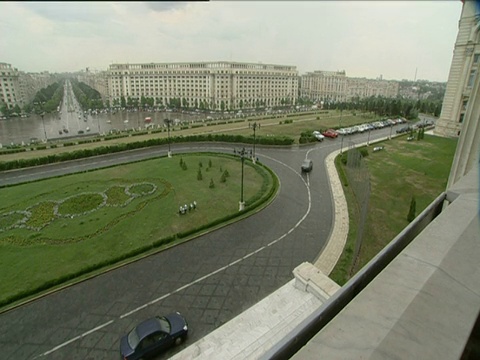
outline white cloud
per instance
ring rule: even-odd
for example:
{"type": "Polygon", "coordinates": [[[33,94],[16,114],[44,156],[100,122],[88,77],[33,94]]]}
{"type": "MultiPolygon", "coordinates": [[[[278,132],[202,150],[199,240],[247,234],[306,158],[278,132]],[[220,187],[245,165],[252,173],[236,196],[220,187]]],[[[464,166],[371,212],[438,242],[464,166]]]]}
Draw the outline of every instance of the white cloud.
{"type": "Polygon", "coordinates": [[[418,67],[418,78],[447,81],[461,8],[461,1],[317,1],[213,1],[203,2],[0,2],[0,62],[6,62],[24,71],[49,71],[53,72],[76,71],[88,67],[104,71],[113,62],[167,62],[228,60],[296,65],[300,73],[316,70],[346,70],[348,76],[378,77],[381,73],[387,79],[413,78],[418,67]]]}

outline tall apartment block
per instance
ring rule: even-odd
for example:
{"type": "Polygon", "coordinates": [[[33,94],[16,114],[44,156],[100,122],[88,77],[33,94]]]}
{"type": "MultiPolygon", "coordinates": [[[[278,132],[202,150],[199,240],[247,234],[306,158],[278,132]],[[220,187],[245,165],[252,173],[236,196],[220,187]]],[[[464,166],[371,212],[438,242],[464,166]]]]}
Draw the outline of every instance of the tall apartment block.
{"type": "Polygon", "coordinates": [[[15,68],[13,68],[10,64],[4,63],[0,63],[0,107],[3,107],[5,105],[11,110],[16,104],[20,102],[21,97],[20,96],[19,71],[15,68]]]}
{"type": "Polygon", "coordinates": [[[441,114],[434,131],[438,135],[448,137],[459,137],[459,141],[457,146],[447,187],[449,187],[475,167],[479,168],[480,136],[480,79],[478,75],[480,63],[480,0],[471,1],[467,0],[463,3],[456,42],[454,48],[453,57],[444,99],[441,114]]]}
{"type": "Polygon", "coordinates": [[[199,108],[203,107],[214,110],[228,110],[245,109],[259,107],[272,107],[286,105],[294,105],[298,97],[298,73],[295,66],[267,64],[228,62],[190,62],[186,63],[117,64],[110,65],[107,71],[107,82],[108,98],[111,104],[118,102],[121,97],[141,98],[141,96],[154,98],[157,105],[168,105],[172,99],[180,99],[183,106],[199,108]]]}
{"type": "Polygon", "coordinates": [[[314,71],[301,76],[300,97],[308,98],[314,101],[322,102],[341,102],[350,101],[355,98],[363,98],[372,96],[395,97],[399,94],[399,83],[396,81],[392,81],[377,79],[355,78],[347,77],[345,71],[314,71]]]}

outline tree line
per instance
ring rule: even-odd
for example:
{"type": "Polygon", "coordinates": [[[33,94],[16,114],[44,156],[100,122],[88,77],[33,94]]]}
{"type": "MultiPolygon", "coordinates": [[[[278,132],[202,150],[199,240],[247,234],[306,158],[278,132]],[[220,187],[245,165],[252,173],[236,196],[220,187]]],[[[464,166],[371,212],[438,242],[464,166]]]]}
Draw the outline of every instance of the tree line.
{"type": "Polygon", "coordinates": [[[400,116],[410,120],[417,118],[419,113],[423,113],[432,115],[436,117],[440,116],[442,105],[442,101],[437,99],[427,99],[417,100],[401,98],[389,98],[378,96],[372,96],[370,97],[361,99],[359,98],[355,98],[348,102],[325,103],[323,107],[326,110],[336,109],[337,110],[356,110],[370,112],[380,116],[400,116]]]}

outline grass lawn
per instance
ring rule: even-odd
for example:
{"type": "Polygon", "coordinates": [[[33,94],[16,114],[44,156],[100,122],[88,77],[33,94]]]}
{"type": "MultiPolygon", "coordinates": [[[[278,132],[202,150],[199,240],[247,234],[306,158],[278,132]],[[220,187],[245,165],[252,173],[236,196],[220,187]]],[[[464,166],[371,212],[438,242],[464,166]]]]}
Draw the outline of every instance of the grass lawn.
{"type": "MultiPolygon", "coordinates": [[[[331,111],[326,115],[310,115],[292,118],[279,117],[278,119],[260,122],[261,126],[256,131],[256,136],[287,136],[294,137],[297,143],[302,132],[311,132],[315,130],[323,130],[340,126],[347,127],[362,123],[373,121],[378,118],[371,114],[361,114],[357,112],[356,115],[345,111],[341,115],[340,112],[331,111]],[[291,123],[286,120],[293,119],[291,123]]],[[[249,128],[243,128],[227,132],[233,135],[253,135],[253,130],[249,128]]]]}
{"type": "MultiPolygon", "coordinates": [[[[384,146],[384,150],[376,152],[369,146],[369,155],[364,158],[369,170],[371,189],[369,203],[369,207],[362,245],[357,266],[353,271],[352,275],[364,266],[402,230],[408,225],[407,217],[412,197],[416,198],[416,215],[420,214],[433,200],[445,190],[458,139],[450,139],[437,137],[426,134],[423,140],[406,141],[407,135],[399,137],[376,144],[374,146],[384,146]]],[[[350,188],[343,186],[346,196],[349,209],[350,223],[350,228],[346,247],[339,262],[330,276],[338,283],[343,285],[350,277],[354,244],[357,233],[358,214],[355,200],[350,188]]]]}
{"type": "MultiPolygon", "coordinates": [[[[132,255],[161,245],[161,239],[185,240],[188,236],[174,238],[179,234],[189,235],[221,220],[238,215],[241,186],[241,159],[230,155],[206,153],[177,155],[172,158],[163,157],[115,167],[49,179],[0,189],[2,201],[0,205],[0,304],[4,305],[13,299],[17,300],[22,294],[27,295],[36,289],[44,289],[103,266],[111,265],[132,255]],[[179,206],[197,202],[197,208],[179,215],[179,206]],[[222,182],[222,174],[227,181],[222,182]]],[[[245,160],[244,173],[244,198],[247,206],[258,205],[271,197],[276,181],[270,172],[260,165],[245,160]]]]}

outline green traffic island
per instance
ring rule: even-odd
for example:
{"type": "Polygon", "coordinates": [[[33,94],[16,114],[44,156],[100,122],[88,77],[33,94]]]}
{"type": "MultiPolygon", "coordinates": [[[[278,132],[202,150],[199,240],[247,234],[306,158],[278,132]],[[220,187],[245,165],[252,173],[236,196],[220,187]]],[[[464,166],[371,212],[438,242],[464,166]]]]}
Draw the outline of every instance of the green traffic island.
{"type": "Polygon", "coordinates": [[[2,188],[2,201],[0,208],[0,308],[7,309],[27,299],[55,289],[189,240],[201,234],[247,216],[268,204],[278,191],[278,180],[271,170],[259,163],[248,160],[244,162],[244,196],[247,206],[240,212],[237,205],[241,195],[241,159],[236,155],[213,153],[191,153],[171,158],[163,157],[102,169],[58,177],[2,188]],[[179,204],[192,204],[196,206],[183,215],[179,214],[179,204]]]}

